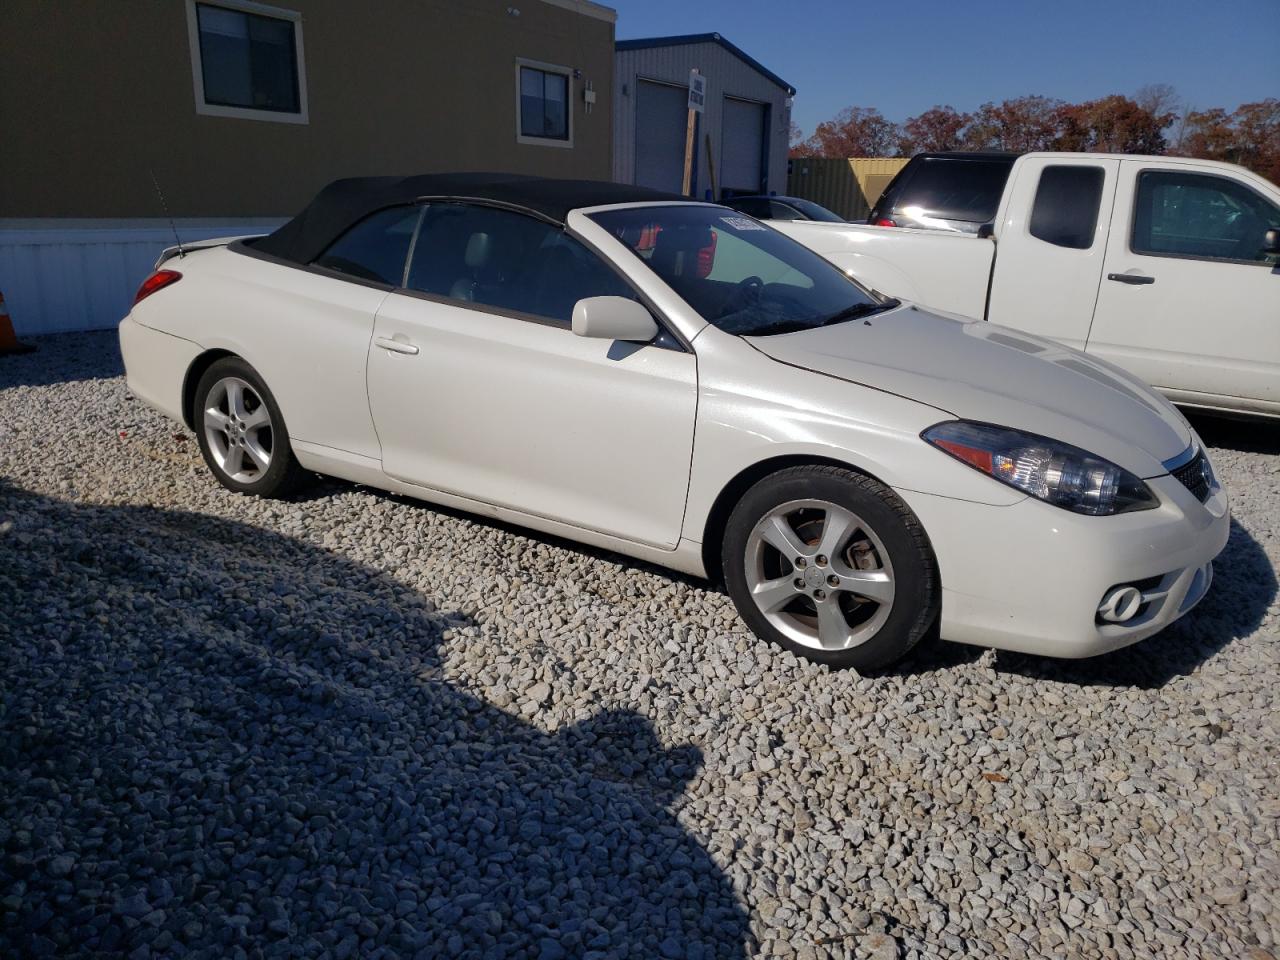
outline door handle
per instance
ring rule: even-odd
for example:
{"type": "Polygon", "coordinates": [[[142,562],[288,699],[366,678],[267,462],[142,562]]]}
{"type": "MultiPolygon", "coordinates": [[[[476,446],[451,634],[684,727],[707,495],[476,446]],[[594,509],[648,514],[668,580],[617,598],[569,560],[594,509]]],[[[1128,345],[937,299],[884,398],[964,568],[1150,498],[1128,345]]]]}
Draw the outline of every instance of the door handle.
{"type": "Polygon", "coordinates": [[[408,355],[417,355],[419,352],[419,347],[406,341],[388,337],[376,337],[375,344],[379,347],[391,352],[408,355]]]}
{"type": "Polygon", "coordinates": [[[1134,285],[1140,285],[1151,284],[1155,282],[1155,278],[1149,275],[1126,273],[1108,273],[1107,279],[1113,281],[1134,285]]]}

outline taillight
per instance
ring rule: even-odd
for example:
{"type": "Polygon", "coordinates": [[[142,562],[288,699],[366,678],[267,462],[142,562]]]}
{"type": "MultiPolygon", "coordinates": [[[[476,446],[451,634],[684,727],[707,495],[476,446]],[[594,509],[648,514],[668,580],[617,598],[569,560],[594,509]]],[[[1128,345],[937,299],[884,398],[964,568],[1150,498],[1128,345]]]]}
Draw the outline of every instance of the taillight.
{"type": "Polygon", "coordinates": [[[178,271],[162,269],[154,272],[144,280],[138,289],[133,302],[135,305],[156,292],[176,282],[182,278],[182,274],[178,271]]]}
{"type": "Polygon", "coordinates": [[[874,223],[874,225],[884,227],[895,227],[898,225],[892,219],[884,218],[879,218],[874,223]]]}

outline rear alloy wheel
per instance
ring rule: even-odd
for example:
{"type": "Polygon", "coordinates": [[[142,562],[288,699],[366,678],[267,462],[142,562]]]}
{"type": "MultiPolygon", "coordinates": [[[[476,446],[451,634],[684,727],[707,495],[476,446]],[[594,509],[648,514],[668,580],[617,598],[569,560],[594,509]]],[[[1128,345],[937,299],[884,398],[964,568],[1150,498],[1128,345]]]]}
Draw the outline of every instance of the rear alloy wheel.
{"type": "Polygon", "coordinates": [[[920,640],[937,615],[937,590],[932,553],[917,520],[894,493],[869,478],[835,467],[790,468],[761,481],[746,494],[730,518],[725,541],[724,567],[729,591],[746,623],[758,634],[807,658],[834,666],[866,670],[882,668],[901,658],[920,640]]]}
{"type": "Polygon", "coordinates": [[[193,419],[204,459],[219,482],[233,491],[268,497],[283,496],[296,487],[302,473],[294,458],[278,407],[262,380],[248,364],[238,358],[230,357],[215,362],[205,373],[197,386],[193,419]]]}

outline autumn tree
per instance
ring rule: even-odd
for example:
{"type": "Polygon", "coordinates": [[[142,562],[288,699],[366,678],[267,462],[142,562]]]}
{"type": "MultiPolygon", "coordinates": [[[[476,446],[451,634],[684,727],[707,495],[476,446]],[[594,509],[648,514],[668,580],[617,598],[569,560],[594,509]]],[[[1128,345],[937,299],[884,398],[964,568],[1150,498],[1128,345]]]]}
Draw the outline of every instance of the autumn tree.
{"type": "Polygon", "coordinates": [[[899,129],[896,124],[888,120],[876,108],[848,107],[831,120],[818,124],[813,135],[801,145],[802,149],[799,155],[814,157],[881,157],[894,155],[898,146],[899,129]]]}
{"type": "Polygon", "coordinates": [[[959,112],[948,105],[934,107],[918,116],[910,118],[902,124],[902,132],[899,142],[900,153],[905,157],[920,152],[951,151],[961,149],[964,143],[964,133],[973,118],[969,114],[959,112]]]}
{"type": "Polygon", "coordinates": [[[1270,98],[1265,100],[1241,105],[1232,115],[1236,138],[1236,162],[1253,170],[1275,183],[1280,183],[1280,99],[1270,98]]]}
{"type": "Polygon", "coordinates": [[[1177,116],[1170,108],[1156,114],[1129,98],[1118,94],[1078,104],[1063,104],[1056,110],[1058,133],[1052,146],[1056,150],[1146,154],[1163,154],[1168,146],[1163,132],[1177,116]]]}
{"type": "Polygon", "coordinates": [[[1058,134],[1059,110],[1063,105],[1062,101],[1042,96],[1034,95],[1006,100],[998,104],[990,102],[982,105],[974,114],[964,139],[964,149],[1024,152],[1052,149],[1058,134]]]}
{"type": "Polygon", "coordinates": [[[1179,153],[1200,158],[1221,160],[1246,166],[1275,182],[1280,181],[1280,99],[1270,98],[1262,101],[1242,105],[1230,114],[1221,108],[1189,112],[1186,117],[1184,134],[1179,145],[1179,153]]]}

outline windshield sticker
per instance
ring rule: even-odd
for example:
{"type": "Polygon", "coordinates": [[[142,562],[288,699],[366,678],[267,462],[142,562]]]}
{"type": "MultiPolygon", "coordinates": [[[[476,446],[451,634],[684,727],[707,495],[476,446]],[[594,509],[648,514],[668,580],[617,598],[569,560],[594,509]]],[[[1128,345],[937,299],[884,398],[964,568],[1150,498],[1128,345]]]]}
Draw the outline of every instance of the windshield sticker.
{"type": "Polygon", "coordinates": [[[736,231],[742,231],[757,230],[762,231],[767,228],[747,218],[727,216],[719,218],[736,231]]]}

